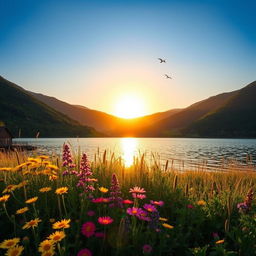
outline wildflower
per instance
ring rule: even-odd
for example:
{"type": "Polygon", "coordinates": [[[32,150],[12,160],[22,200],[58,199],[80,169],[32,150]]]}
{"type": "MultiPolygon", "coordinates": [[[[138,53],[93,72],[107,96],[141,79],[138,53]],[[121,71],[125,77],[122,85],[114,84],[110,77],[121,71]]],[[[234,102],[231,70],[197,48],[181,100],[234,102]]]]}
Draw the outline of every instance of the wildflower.
{"type": "Polygon", "coordinates": [[[123,199],[123,204],[133,204],[133,201],[132,201],[128,199],[124,200],[123,199]]]}
{"type": "Polygon", "coordinates": [[[123,206],[122,201],[124,200],[121,197],[121,192],[119,182],[116,174],[114,172],[112,175],[110,191],[110,200],[112,201],[112,205],[111,203],[110,207],[117,207],[122,208],[123,206]]]}
{"type": "Polygon", "coordinates": [[[1,197],[0,198],[0,202],[4,202],[3,203],[7,202],[10,196],[8,193],[7,195],[5,195],[1,197]]]}
{"type": "Polygon", "coordinates": [[[20,182],[17,186],[17,188],[21,188],[26,186],[28,183],[29,182],[25,180],[25,181],[20,182]]]}
{"type": "Polygon", "coordinates": [[[148,211],[151,212],[156,212],[157,210],[155,206],[151,204],[144,204],[143,208],[148,211]]]}
{"type": "Polygon", "coordinates": [[[191,204],[188,204],[187,207],[189,209],[193,209],[195,207],[191,204]]]}
{"type": "Polygon", "coordinates": [[[145,254],[150,253],[152,252],[152,246],[147,244],[146,243],[143,247],[143,253],[147,253],[145,254]]]}
{"type": "Polygon", "coordinates": [[[51,187],[44,187],[40,189],[39,188],[39,192],[43,193],[48,192],[51,190],[51,187]]]}
{"type": "Polygon", "coordinates": [[[137,218],[144,221],[151,221],[151,218],[147,216],[147,212],[142,209],[139,209],[138,213],[136,215],[137,218]]]}
{"type": "Polygon", "coordinates": [[[62,229],[66,228],[65,229],[70,227],[69,222],[70,224],[70,219],[63,219],[63,220],[56,222],[52,225],[52,228],[55,229],[62,229]]]}
{"type": "Polygon", "coordinates": [[[131,207],[133,208],[128,208],[126,212],[130,215],[137,215],[138,213],[141,209],[136,207],[131,207]]]}
{"type": "Polygon", "coordinates": [[[90,250],[86,248],[85,248],[81,250],[80,250],[77,255],[78,256],[92,256],[92,254],[90,250]]]}
{"type": "Polygon", "coordinates": [[[175,227],[166,223],[163,223],[162,226],[169,229],[173,229],[175,227]]]}
{"type": "Polygon", "coordinates": [[[164,222],[169,221],[167,220],[169,219],[165,218],[160,217],[159,220],[164,222]]]}
{"type": "Polygon", "coordinates": [[[130,188],[129,192],[132,193],[139,193],[142,194],[147,192],[143,189],[145,188],[141,188],[137,186],[133,187],[135,188],[130,188]]]}
{"type": "Polygon", "coordinates": [[[91,217],[95,215],[95,212],[93,210],[89,210],[87,213],[87,215],[91,217]]]}
{"type": "Polygon", "coordinates": [[[206,204],[207,203],[203,200],[199,200],[197,203],[197,205],[201,206],[205,206],[206,204]]]}
{"type": "Polygon", "coordinates": [[[25,203],[29,204],[34,203],[38,200],[38,197],[35,197],[31,198],[25,201],[25,203]]]}
{"type": "Polygon", "coordinates": [[[9,239],[5,240],[0,244],[0,248],[5,249],[7,249],[13,247],[20,242],[20,238],[12,238],[14,239],[9,239]]]}
{"type": "Polygon", "coordinates": [[[15,190],[18,186],[13,184],[8,185],[5,189],[4,189],[2,193],[9,193],[15,190]]]}
{"type": "Polygon", "coordinates": [[[92,199],[92,202],[95,203],[107,203],[111,201],[109,200],[111,199],[107,198],[99,197],[101,198],[96,198],[92,199]]]}
{"type": "Polygon", "coordinates": [[[61,240],[65,238],[65,233],[62,231],[55,231],[57,232],[53,233],[49,236],[48,235],[48,239],[52,241],[54,243],[60,242],[61,240]]]}
{"type": "Polygon", "coordinates": [[[156,201],[150,200],[150,203],[154,205],[161,206],[165,205],[164,204],[164,202],[162,201],[156,201]]]}
{"type": "Polygon", "coordinates": [[[29,210],[28,207],[23,207],[25,208],[21,208],[16,211],[16,214],[22,214],[28,211],[29,210]]]}
{"type": "Polygon", "coordinates": [[[52,251],[54,248],[54,244],[52,240],[45,239],[47,240],[42,241],[39,246],[38,251],[43,253],[45,252],[52,251]]]}
{"type": "Polygon", "coordinates": [[[0,171],[11,171],[12,169],[13,168],[6,167],[2,167],[1,169],[0,167],[0,171]]]}
{"type": "Polygon", "coordinates": [[[56,170],[54,171],[60,170],[58,169],[60,168],[55,165],[50,164],[46,166],[48,167],[47,168],[51,169],[52,170],[56,170]]]}
{"type": "MultiPolygon", "coordinates": [[[[63,148],[63,152],[62,159],[63,161],[62,166],[65,167],[70,168],[74,168],[75,166],[75,164],[73,162],[71,153],[70,148],[68,144],[64,143],[63,148]]],[[[67,175],[69,173],[68,171],[67,175]]]]}
{"type": "Polygon", "coordinates": [[[102,217],[99,217],[98,220],[99,224],[106,225],[111,224],[113,221],[114,220],[110,217],[108,216],[104,217],[106,216],[102,217]]]}
{"type": "Polygon", "coordinates": [[[40,222],[42,221],[38,218],[37,218],[33,220],[29,220],[31,221],[25,223],[25,225],[21,228],[24,229],[28,229],[32,227],[32,228],[37,227],[39,222],[40,222]]]}
{"type": "Polygon", "coordinates": [[[58,177],[57,175],[50,175],[49,178],[50,181],[53,181],[59,178],[58,177]]]}
{"type": "Polygon", "coordinates": [[[25,247],[16,245],[15,247],[9,248],[7,252],[6,251],[6,256],[20,256],[22,252],[24,249],[24,248],[25,247]]]}
{"type": "Polygon", "coordinates": [[[99,191],[103,193],[107,193],[108,191],[108,189],[104,187],[100,187],[99,190],[99,191]]]}
{"type": "Polygon", "coordinates": [[[136,198],[141,199],[141,200],[146,198],[146,195],[142,194],[138,194],[134,193],[132,194],[134,198],[136,198]]]}
{"type": "Polygon", "coordinates": [[[82,234],[88,238],[92,236],[95,232],[96,227],[94,223],[92,222],[87,222],[83,224],[82,227],[82,234]]]}
{"type": "Polygon", "coordinates": [[[225,242],[224,240],[219,240],[214,243],[216,244],[221,244],[225,242]]]}
{"type": "Polygon", "coordinates": [[[61,195],[68,192],[68,188],[66,187],[61,187],[57,189],[56,189],[55,193],[59,195],[61,195]]]}

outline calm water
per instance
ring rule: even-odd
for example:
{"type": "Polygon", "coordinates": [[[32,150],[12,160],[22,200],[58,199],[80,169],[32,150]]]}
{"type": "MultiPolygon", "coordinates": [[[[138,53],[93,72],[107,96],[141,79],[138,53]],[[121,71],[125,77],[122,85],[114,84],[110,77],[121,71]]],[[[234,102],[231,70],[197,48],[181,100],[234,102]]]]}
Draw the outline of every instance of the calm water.
{"type": "Polygon", "coordinates": [[[144,153],[148,162],[153,161],[153,152],[164,166],[166,159],[177,168],[182,168],[192,166],[218,167],[222,167],[224,168],[233,164],[237,166],[238,162],[242,167],[248,164],[255,167],[256,161],[256,139],[209,139],[175,138],[82,138],[76,139],[64,138],[50,139],[14,139],[15,143],[24,143],[36,146],[38,147],[37,152],[48,154],[61,154],[62,146],[64,142],[69,142],[76,152],[80,146],[81,151],[87,153],[91,159],[98,150],[102,153],[106,150],[111,153],[114,152],[116,156],[121,156],[127,166],[132,164],[134,156],[138,156],[144,153]]]}

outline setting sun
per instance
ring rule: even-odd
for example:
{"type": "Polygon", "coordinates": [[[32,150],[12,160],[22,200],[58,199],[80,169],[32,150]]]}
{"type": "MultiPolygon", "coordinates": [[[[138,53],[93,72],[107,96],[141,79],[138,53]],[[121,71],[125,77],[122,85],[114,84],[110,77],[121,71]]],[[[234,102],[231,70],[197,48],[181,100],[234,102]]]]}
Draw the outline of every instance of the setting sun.
{"type": "Polygon", "coordinates": [[[122,118],[128,118],[126,119],[133,118],[134,118],[145,115],[146,113],[145,105],[143,99],[142,99],[136,95],[134,95],[128,94],[130,95],[125,95],[119,98],[115,106],[115,115],[122,118]]]}

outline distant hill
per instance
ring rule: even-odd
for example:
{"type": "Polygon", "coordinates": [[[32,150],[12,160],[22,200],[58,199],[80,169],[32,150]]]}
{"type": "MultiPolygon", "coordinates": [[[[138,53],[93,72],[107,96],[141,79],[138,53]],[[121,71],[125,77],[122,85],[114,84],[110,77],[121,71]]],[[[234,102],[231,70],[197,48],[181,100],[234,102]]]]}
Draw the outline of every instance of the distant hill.
{"type": "Polygon", "coordinates": [[[256,137],[256,81],[255,81],[238,91],[223,104],[218,108],[210,112],[184,129],[184,134],[190,134],[191,136],[210,137],[256,137]]]}
{"type": "Polygon", "coordinates": [[[40,137],[78,137],[97,136],[102,135],[93,128],[81,125],[77,122],[51,108],[30,95],[27,91],[13,83],[12,83],[0,76],[0,121],[4,122],[15,137],[21,136],[22,137],[35,137],[38,132],[40,133],[40,137]]]}
{"type": "Polygon", "coordinates": [[[164,112],[161,112],[146,116],[133,119],[129,119],[119,118],[115,116],[99,111],[90,109],[83,106],[76,105],[72,105],[62,101],[56,98],[37,93],[31,92],[27,92],[36,98],[52,108],[60,112],[77,121],[83,125],[87,125],[93,127],[97,130],[108,134],[112,136],[131,136],[136,135],[138,129],[152,124],[162,119],[170,116],[180,111],[180,109],[175,109],[164,112]]]}
{"type": "Polygon", "coordinates": [[[161,120],[146,128],[137,135],[139,136],[148,136],[171,137],[256,137],[255,129],[256,107],[256,89],[255,82],[254,82],[243,88],[232,92],[224,93],[217,95],[196,103],[165,119],[161,120]]]}

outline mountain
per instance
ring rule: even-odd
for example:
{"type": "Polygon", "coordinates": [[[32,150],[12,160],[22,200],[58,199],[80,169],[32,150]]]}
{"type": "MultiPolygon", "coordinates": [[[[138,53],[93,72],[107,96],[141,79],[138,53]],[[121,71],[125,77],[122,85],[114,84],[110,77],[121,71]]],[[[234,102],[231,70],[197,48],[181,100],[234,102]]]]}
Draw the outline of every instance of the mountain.
{"type": "Polygon", "coordinates": [[[254,82],[243,88],[232,92],[224,93],[217,95],[196,103],[167,118],[161,120],[146,128],[137,135],[141,136],[177,137],[256,137],[255,128],[255,121],[256,113],[255,109],[256,95],[256,86],[254,82]]]}
{"type": "Polygon", "coordinates": [[[193,123],[189,126],[184,129],[184,133],[199,137],[256,137],[256,80],[240,90],[234,95],[227,100],[224,104],[193,123]]]}
{"type": "Polygon", "coordinates": [[[171,116],[181,110],[179,109],[175,109],[164,112],[161,112],[150,115],[132,119],[119,118],[109,114],[99,111],[87,108],[83,106],[69,104],[58,99],[54,97],[47,96],[39,93],[29,92],[32,96],[54,109],[60,112],[77,121],[83,125],[87,125],[93,127],[97,130],[108,134],[112,136],[131,136],[136,135],[138,129],[152,124],[162,119],[171,116]]]}
{"type": "Polygon", "coordinates": [[[13,83],[12,83],[0,76],[0,121],[4,122],[15,137],[18,137],[20,133],[22,137],[35,137],[38,132],[40,133],[40,137],[78,137],[99,136],[102,135],[93,128],[80,125],[78,122],[73,120],[61,113],[60,113],[41,102],[32,96],[22,88],[13,83]]]}

